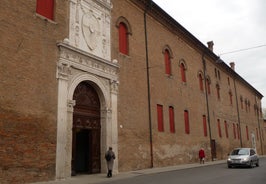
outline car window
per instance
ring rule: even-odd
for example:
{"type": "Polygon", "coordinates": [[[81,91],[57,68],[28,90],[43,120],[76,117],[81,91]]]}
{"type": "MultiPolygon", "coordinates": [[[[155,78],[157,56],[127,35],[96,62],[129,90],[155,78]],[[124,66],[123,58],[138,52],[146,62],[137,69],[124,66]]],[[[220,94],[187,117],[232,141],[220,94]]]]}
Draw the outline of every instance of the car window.
{"type": "Polygon", "coordinates": [[[250,151],[250,155],[255,155],[255,150],[251,149],[250,151]]]}
{"type": "Polygon", "coordinates": [[[249,155],[249,150],[247,149],[236,149],[232,151],[231,155],[249,155]]]}

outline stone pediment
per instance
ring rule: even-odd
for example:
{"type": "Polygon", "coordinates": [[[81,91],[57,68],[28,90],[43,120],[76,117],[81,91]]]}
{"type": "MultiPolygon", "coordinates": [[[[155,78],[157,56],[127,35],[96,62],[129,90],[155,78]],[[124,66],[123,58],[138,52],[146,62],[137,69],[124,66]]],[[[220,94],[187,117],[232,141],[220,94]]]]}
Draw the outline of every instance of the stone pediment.
{"type": "Polygon", "coordinates": [[[98,57],[79,49],[65,43],[58,43],[58,45],[60,52],[59,60],[58,65],[58,77],[65,78],[72,73],[71,71],[72,69],[76,69],[80,71],[84,71],[95,75],[103,77],[108,79],[112,79],[116,80],[117,78],[118,66],[116,62],[112,62],[98,57]]]}

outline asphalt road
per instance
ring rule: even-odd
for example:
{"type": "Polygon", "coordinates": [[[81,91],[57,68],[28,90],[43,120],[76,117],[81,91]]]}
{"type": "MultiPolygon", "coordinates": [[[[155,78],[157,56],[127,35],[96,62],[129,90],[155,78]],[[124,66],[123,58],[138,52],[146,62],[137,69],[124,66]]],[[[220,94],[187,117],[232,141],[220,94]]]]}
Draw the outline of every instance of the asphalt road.
{"type": "Polygon", "coordinates": [[[130,178],[120,180],[104,182],[110,184],[179,184],[177,183],[184,184],[243,184],[266,184],[266,158],[260,158],[260,167],[248,168],[236,168],[228,169],[226,164],[210,165],[211,166],[193,168],[187,169],[168,172],[159,173],[155,174],[142,175],[130,178]]]}

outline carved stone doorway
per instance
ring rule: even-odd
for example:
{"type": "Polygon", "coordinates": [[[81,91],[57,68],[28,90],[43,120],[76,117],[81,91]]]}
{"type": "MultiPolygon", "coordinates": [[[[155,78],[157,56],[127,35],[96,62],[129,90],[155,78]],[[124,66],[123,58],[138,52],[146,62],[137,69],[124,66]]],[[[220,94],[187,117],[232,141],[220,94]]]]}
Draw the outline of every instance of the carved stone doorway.
{"type": "Polygon", "coordinates": [[[96,91],[92,85],[88,82],[83,81],[79,84],[74,91],[73,100],[75,100],[76,104],[74,107],[73,118],[72,143],[72,166],[71,164],[72,171],[72,175],[81,174],[92,174],[101,172],[101,155],[100,151],[101,145],[100,146],[101,140],[100,109],[101,109],[99,97],[96,91]]]}

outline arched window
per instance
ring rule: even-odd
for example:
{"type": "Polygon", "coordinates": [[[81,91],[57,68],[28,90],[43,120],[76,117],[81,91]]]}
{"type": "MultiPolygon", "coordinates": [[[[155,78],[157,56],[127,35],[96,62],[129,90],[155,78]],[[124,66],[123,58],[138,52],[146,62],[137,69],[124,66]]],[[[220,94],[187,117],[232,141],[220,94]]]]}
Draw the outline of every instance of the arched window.
{"type": "Polygon", "coordinates": [[[230,105],[234,104],[233,103],[232,95],[233,97],[231,90],[229,92],[230,105]]]}
{"type": "Polygon", "coordinates": [[[218,134],[221,139],[222,136],[221,126],[220,123],[220,119],[217,119],[217,122],[218,134]]]}
{"type": "Polygon", "coordinates": [[[189,114],[188,110],[184,110],[184,118],[185,128],[185,132],[186,134],[190,134],[189,118],[189,114]]]}
{"type": "Polygon", "coordinates": [[[170,131],[171,133],[175,133],[175,128],[174,113],[174,107],[170,106],[169,107],[169,121],[170,131]]]}
{"type": "Polygon", "coordinates": [[[199,87],[201,91],[204,91],[203,82],[204,78],[203,80],[203,76],[201,72],[198,74],[199,83],[199,87]]]}
{"type": "Polygon", "coordinates": [[[124,54],[128,55],[128,42],[127,29],[126,25],[124,23],[120,23],[119,26],[119,51],[124,54]]]}
{"type": "Polygon", "coordinates": [[[226,121],[224,121],[225,131],[226,138],[230,137],[229,136],[228,131],[228,125],[226,121]]]}
{"type": "Polygon", "coordinates": [[[126,18],[122,17],[119,17],[116,23],[116,27],[118,28],[119,38],[119,52],[126,55],[129,55],[129,40],[128,36],[132,34],[130,25],[126,18]]]}
{"type": "Polygon", "coordinates": [[[159,104],[157,104],[157,116],[158,126],[158,130],[159,132],[163,132],[164,130],[163,114],[163,106],[159,104]]]}
{"type": "Polygon", "coordinates": [[[207,126],[206,115],[203,115],[203,128],[204,136],[207,137],[207,126]]]}
{"type": "Polygon", "coordinates": [[[167,75],[171,75],[171,67],[170,54],[168,50],[165,50],[164,54],[165,66],[165,72],[167,75]]]}
{"type": "Polygon", "coordinates": [[[164,56],[165,69],[165,73],[170,76],[172,73],[171,60],[173,57],[172,51],[171,50],[169,46],[167,45],[166,44],[163,48],[162,52],[164,56]]]}
{"type": "Polygon", "coordinates": [[[182,82],[186,82],[186,70],[187,68],[184,60],[182,60],[184,59],[180,60],[179,64],[181,75],[182,82]]]}
{"type": "Polygon", "coordinates": [[[209,77],[209,76],[206,77],[206,82],[207,92],[210,96],[211,93],[211,88],[210,87],[211,81],[209,77]]]}
{"type": "Polygon", "coordinates": [[[53,20],[54,18],[54,0],[37,0],[36,7],[36,13],[37,13],[49,19],[53,20]]]}
{"type": "Polygon", "coordinates": [[[216,86],[217,96],[217,97],[220,101],[220,87],[218,83],[216,86]]]}

